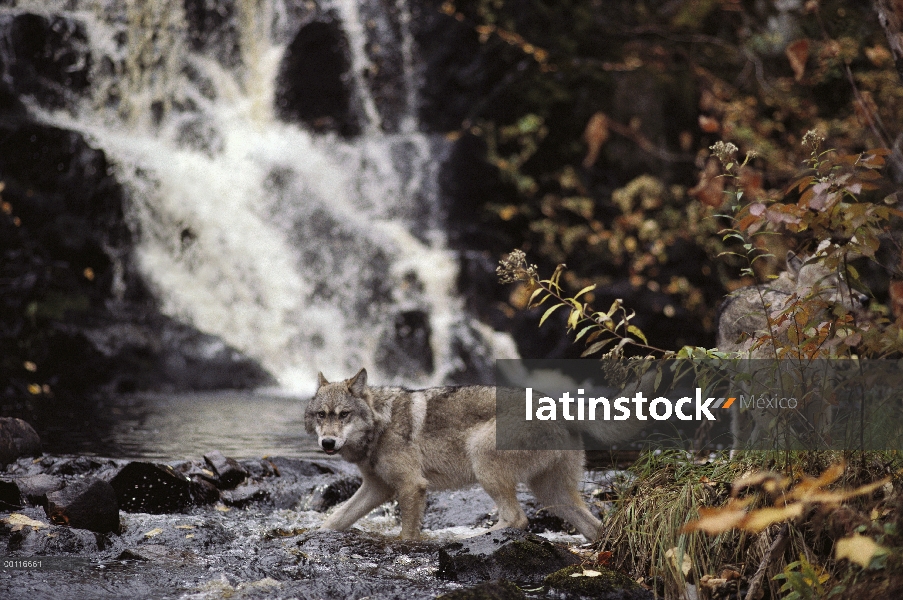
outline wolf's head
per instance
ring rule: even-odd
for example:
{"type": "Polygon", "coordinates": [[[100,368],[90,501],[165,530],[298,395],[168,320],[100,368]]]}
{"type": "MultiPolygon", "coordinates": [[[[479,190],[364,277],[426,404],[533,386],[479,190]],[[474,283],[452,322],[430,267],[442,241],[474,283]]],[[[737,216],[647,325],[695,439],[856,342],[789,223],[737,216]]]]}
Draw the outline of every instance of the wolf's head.
{"type": "Polygon", "coordinates": [[[375,419],[371,397],[367,385],[367,374],[365,369],[361,369],[354,377],[344,381],[331,383],[326,380],[322,373],[318,373],[318,390],[309,403],[305,412],[305,427],[308,433],[317,434],[319,446],[328,454],[340,453],[348,460],[355,461],[366,455],[369,443],[373,438],[375,419]]]}

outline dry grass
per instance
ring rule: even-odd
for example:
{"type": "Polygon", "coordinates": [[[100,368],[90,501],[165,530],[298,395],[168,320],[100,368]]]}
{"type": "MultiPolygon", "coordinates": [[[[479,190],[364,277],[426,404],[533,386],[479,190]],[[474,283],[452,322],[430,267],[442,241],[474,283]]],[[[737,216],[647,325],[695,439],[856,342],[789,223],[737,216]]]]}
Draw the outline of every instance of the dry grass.
{"type": "MultiPolygon", "coordinates": [[[[832,580],[845,587],[855,586],[862,576],[858,569],[852,569],[846,561],[838,563],[833,560],[833,544],[836,539],[856,531],[882,535],[892,544],[903,544],[894,528],[900,516],[898,492],[901,488],[900,472],[903,458],[895,453],[871,453],[807,452],[783,453],[748,452],[733,460],[724,455],[698,462],[680,451],[643,454],[628,471],[628,478],[616,491],[618,496],[605,522],[605,534],[600,544],[613,553],[613,566],[648,584],[662,598],[689,598],[688,584],[698,584],[704,576],[729,579],[719,590],[700,585],[699,598],[739,597],[744,597],[749,581],[784,525],[777,523],[756,534],[732,530],[716,535],[696,531],[681,534],[681,528],[698,517],[698,508],[723,506],[730,496],[732,482],[744,475],[759,471],[776,471],[796,480],[824,472],[831,465],[845,460],[848,467],[836,487],[848,488],[894,475],[893,487],[848,503],[838,509],[813,509],[787,527],[785,549],[771,561],[764,587],[765,598],[781,598],[780,583],[771,578],[802,555],[813,564],[824,566],[832,580]],[[880,519],[873,519],[877,507],[880,519]]],[[[758,494],[752,506],[763,506],[766,502],[765,494],[758,494]]]]}

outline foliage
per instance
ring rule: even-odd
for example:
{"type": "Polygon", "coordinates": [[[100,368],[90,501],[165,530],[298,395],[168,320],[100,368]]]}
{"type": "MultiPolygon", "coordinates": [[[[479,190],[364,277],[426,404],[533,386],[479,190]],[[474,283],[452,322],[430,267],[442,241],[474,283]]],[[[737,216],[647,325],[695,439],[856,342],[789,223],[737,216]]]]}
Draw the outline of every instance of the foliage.
{"type": "Polygon", "coordinates": [[[608,356],[619,356],[626,344],[663,354],[661,349],[648,346],[647,339],[641,330],[629,322],[636,315],[624,307],[621,300],[616,300],[606,312],[595,311],[588,302],[581,301],[581,297],[595,289],[595,285],[586,286],[572,297],[566,297],[559,281],[566,265],[560,265],[549,279],[539,279],[536,266],[527,264],[525,254],[517,249],[501,260],[497,272],[501,283],[525,282],[528,288],[532,290],[528,302],[529,308],[539,307],[551,298],[552,304],[545,311],[539,321],[540,326],[559,308],[566,307],[569,311],[567,326],[569,332],[576,331],[575,342],[585,337],[585,342],[588,346],[581,356],[598,353],[611,343],[617,342],[616,346],[609,352],[608,356]]]}
{"type": "Polygon", "coordinates": [[[829,592],[824,585],[830,581],[831,576],[825,569],[809,562],[804,555],[800,555],[800,559],[787,565],[781,574],[776,575],[774,579],[785,581],[779,590],[783,592],[790,592],[782,599],[787,600],[817,600],[829,598],[843,592],[844,586],[835,586],[829,592]]]}
{"type": "Polygon", "coordinates": [[[799,591],[801,597],[826,597],[833,592],[847,598],[856,584],[863,585],[898,565],[903,546],[897,527],[900,518],[896,497],[899,488],[900,458],[897,454],[872,452],[856,456],[855,468],[844,468],[844,460],[852,457],[837,453],[794,453],[790,456],[768,452],[745,453],[732,459],[717,454],[701,460],[680,450],[643,453],[613,490],[617,495],[605,520],[605,533],[599,546],[612,552],[609,564],[634,576],[659,581],[659,596],[682,597],[688,583],[694,583],[712,597],[734,597],[763,565],[789,577],[778,576],[771,586],[771,598],[799,591]],[[796,517],[780,514],[782,507],[798,505],[803,511],[796,517]],[[786,548],[771,556],[767,550],[783,537],[786,548]],[[736,502],[743,502],[742,514],[735,513],[736,502]],[[804,556],[809,566],[790,557],[804,556]]]}
{"type": "MultiPolygon", "coordinates": [[[[821,264],[827,273],[838,273],[842,284],[869,291],[853,263],[854,259],[874,262],[883,240],[894,247],[893,255],[900,256],[899,239],[889,233],[903,214],[895,205],[898,200],[880,171],[890,150],[880,148],[852,154],[820,149],[824,139],[814,130],[803,136],[803,143],[810,151],[807,167],[781,194],[765,194],[754,188],[747,193],[740,175],[749,162],[750,154],[741,164],[735,160],[736,146],[720,142],[713,147],[713,152],[725,167],[725,178],[739,183],[727,192],[732,199],[730,207],[732,226],[721,231],[725,240],[735,240],[741,249],[721,254],[743,258],[748,265],[740,272],[753,277],[756,260],[773,256],[771,248],[791,246],[809,255],[807,262],[821,264]]],[[[856,354],[866,357],[883,357],[903,350],[903,334],[898,323],[891,322],[886,308],[876,304],[869,315],[822,295],[820,289],[812,289],[807,293],[795,293],[781,306],[770,306],[760,292],[762,311],[767,320],[767,333],[753,340],[752,351],[764,346],[773,347],[777,357],[810,358],[856,354]]],[[[895,265],[893,276],[899,276],[899,265],[895,265]]]]}
{"type": "MultiPolygon", "coordinates": [[[[742,252],[742,246],[719,236],[728,199],[717,161],[704,150],[719,140],[733,140],[740,153],[758,152],[741,170],[736,164],[736,182],[749,199],[767,205],[766,218],[793,220],[779,205],[797,205],[802,192],[813,191],[799,223],[780,222],[798,250],[829,230],[848,241],[854,233],[839,226],[844,216],[886,221],[880,213],[858,214],[866,206],[856,202],[832,214],[836,227],[821,221],[833,193],[869,196],[869,173],[877,159],[849,166],[851,191],[813,180],[788,195],[781,193],[811,151],[800,143],[804,132],[817,129],[836,152],[827,162],[879,146],[892,148],[903,124],[903,90],[871,6],[831,0],[801,3],[676,1],[671,3],[613,2],[599,4],[457,0],[443,5],[446,12],[476,31],[487,52],[502,47],[512,54],[509,77],[501,77],[492,97],[462,125],[461,134],[479,136],[487,147],[486,156],[511,191],[488,200],[486,222],[546,269],[563,263],[571,267],[560,278],[567,287],[579,290],[594,283],[606,306],[615,298],[643,296],[660,311],[653,327],[640,307],[637,318],[653,345],[706,345],[716,330],[717,304],[724,293],[766,277],[780,268],[778,261],[765,255],[750,273],[744,260],[715,261],[722,252],[742,252]],[[697,335],[660,335],[662,317],[700,325],[697,335]],[[605,285],[630,290],[606,297],[605,285]],[[858,192],[852,178],[864,178],[858,192]]],[[[888,278],[863,272],[863,281],[880,304],[888,304],[888,278]]],[[[889,163],[888,178],[898,180],[903,174],[900,152],[873,157],[889,163]]],[[[883,234],[877,258],[886,269],[897,265],[881,252],[890,238],[883,234]]],[[[762,254],[782,255],[770,244],[762,254]]]]}
{"type": "Polygon", "coordinates": [[[871,493],[888,483],[891,479],[887,478],[850,490],[830,491],[823,488],[839,480],[845,469],[845,464],[834,464],[817,477],[804,477],[792,487],[790,478],[777,473],[760,471],[733,481],[731,498],[725,506],[717,508],[699,508],[700,518],[683,526],[682,531],[702,530],[710,534],[718,534],[733,529],[740,529],[755,533],[762,531],[774,524],[801,518],[814,505],[836,506],[854,497],[871,493]],[[771,501],[765,507],[749,509],[756,497],[750,496],[740,497],[738,493],[752,489],[760,489],[771,501]]]}

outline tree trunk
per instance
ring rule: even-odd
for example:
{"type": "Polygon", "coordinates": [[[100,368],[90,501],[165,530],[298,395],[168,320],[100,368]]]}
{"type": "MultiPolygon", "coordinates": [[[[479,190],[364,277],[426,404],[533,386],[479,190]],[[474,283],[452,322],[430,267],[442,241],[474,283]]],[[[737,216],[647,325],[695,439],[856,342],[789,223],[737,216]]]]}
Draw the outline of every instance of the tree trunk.
{"type": "Polygon", "coordinates": [[[875,0],[875,5],[882,27],[884,28],[891,52],[899,75],[903,80],[903,0],[875,0]]]}

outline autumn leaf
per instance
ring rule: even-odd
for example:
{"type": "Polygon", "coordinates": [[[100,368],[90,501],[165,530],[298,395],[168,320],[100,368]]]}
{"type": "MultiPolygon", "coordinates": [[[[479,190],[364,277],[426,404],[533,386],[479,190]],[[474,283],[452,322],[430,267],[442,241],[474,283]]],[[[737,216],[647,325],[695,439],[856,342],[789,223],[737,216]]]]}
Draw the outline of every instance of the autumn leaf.
{"type": "Polygon", "coordinates": [[[48,527],[48,524],[37,520],[32,519],[22,514],[14,513],[2,521],[12,526],[11,528],[13,532],[22,530],[26,526],[36,529],[48,527]]]}
{"type": "Polygon", "coordinates": [[[842,539],[838,541],[835,547],[835,560],[847,559],[859,565],[863,568],[867,568],[875,557],[889,553],[888,549],[878,544],[871,538],[856,534],[851,537],[842,539]]]}
{"type": "Polygon", "coordinates": [[[800,81],[804,75],[807,61],[809,56],[809,52],[810,44],[808,39],[803,38],[789,44],[786,48],[785,52],[787,56],[794,74],[796,81],[800,81]]]}
{"type": "Polygon", "coordinates": [[[779,508],[771,507],[750,511],[742,521],[738,524],[737,528],[756,533],[760,532],[773,524],[782,522],[800,517],[802,515],[804,507],[802,503],[795,503],[779,508]]]}
{"type": "Polygon", "coordinates": [[[684,533],[699,530],[715,535],[734,528],[743,522],[747,515],[746,508],[752,500],[741,500],[731,499],[726,506],[718,508],[699,507],[699,518],[684,525],[680,530],[684,533]]]}
{"type": "Polygon", "coordinates": [[[595,163],[598,158],[600,150],[609,136],[609,129],[608,118],[603,112],[598,112],[593,114],[586,126],[584,133],[584,139],[588,146],[587,154],[582,163],[585,168],[589,168],[595,163]]]}

